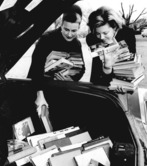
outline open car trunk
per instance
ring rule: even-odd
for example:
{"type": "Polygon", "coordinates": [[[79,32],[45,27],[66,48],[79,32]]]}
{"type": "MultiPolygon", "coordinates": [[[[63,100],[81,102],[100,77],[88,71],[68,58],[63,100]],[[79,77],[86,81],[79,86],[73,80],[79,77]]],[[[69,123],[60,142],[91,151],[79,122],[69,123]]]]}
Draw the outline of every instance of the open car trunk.
{"type": "MultiPolygon", "coordinates": [[[[142,126],[142,122],[139,121],[137,122],[135,117],[130,111],[126,110],[124,106],[122,101],[113,93],[109,92],[103,87],[95,87],[90,84],[58,81],[48,81],[47,79],[45,87],[46,88],[45,93],[49,105],[50,119],[52,123],[54,131],[59,130],[72,126],[78,126],[82,129],[87,130],[93,139],[97,138],[101,136],[108,137],[112,140],[114,147],[113,151],[110,154],[110,159],[111,165],[142,166],[140,165],[145,164],[145,155],[142,144],[145,138],[140,138],[140,134],[138,132],[142,126]],[[124,146],[125,144],[126,148],[123,152],[119,151],[120,146],[124,146]],[[136,126],[137,123],[138,128],[136,126]]],[[[31,117],[35,128],[35,133],[32,134],[37,134],[45,132],[44,128],[41,124],[37,114],[36,109],[34,102],[35,93],[34,93],[31,81],[17,80],[9,80],[6,84],[1,87],[3,98],[1,98],[1,110],[9,110],[9,115],[6,119],[13,124],[27,117],[31,117]]],[[[12,132],[8,131],[10,137],[12,132]]],[[[6,131],[9,129],[5,129],[6,131]]],[[[141,131],[142,133],[145,131],[141,131]]]]}

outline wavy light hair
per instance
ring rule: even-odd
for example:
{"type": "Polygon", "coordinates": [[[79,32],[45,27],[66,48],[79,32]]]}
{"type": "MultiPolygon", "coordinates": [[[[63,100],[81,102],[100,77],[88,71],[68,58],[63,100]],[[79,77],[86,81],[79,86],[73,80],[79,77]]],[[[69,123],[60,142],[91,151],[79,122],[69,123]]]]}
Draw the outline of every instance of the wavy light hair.
{"type": "Polygon", "coordinates": [[[111,27],[117,29],[121,29],[124,24],[125,26],[125,21],[122,17],[121,15],[111,8],[106,6],[101,6],[101,7],[91,13],[88,18],[88,25],[92,33],[93,32],[94,32],[96,27],[99,27],[104,25],[108,23],[111,27]]]}

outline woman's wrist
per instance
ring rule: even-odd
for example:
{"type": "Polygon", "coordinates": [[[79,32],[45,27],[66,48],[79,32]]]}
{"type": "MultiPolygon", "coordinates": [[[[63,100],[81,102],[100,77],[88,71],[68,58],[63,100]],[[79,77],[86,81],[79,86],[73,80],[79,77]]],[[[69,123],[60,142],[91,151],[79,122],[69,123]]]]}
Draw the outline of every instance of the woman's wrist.
{"type": "Polygon", "coordinates": [[[108,74],[112,73],[112,67],[109,67],[103,66],[103,72],[106,74],[108,74]]]}
{"type": "Polygon", "coordinates": [[[38,90],[40,91],[37,91],[37,97],[42,98],[44,98],[44,94],[42,90],[38,90]]]}

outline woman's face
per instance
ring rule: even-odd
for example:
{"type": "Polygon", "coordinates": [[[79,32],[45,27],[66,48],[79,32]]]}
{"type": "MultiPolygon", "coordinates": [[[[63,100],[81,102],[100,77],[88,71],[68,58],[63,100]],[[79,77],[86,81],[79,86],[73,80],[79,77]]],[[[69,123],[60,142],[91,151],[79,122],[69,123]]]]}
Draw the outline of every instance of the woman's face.
{"type": "Polygon", "coordinates": [[[61,32],[63,36],[66,41],[71,41],[75,38],[77,37],[77,33],[80,27],[80,24],[76,22],[75,23],[71,23],[66,21],[65,20],[61,26],[61,32]]]}
{"type": "Polygon", "coordinates": [[[110,44],[115,40],[113,40],[115,36],[116,31],[115,30],[114,28],[110,27],[110,26],[108,23],[104,25],[99,27],[96,27],[95,33],[97,38],[101,39],[104,44],[110,44]]]}

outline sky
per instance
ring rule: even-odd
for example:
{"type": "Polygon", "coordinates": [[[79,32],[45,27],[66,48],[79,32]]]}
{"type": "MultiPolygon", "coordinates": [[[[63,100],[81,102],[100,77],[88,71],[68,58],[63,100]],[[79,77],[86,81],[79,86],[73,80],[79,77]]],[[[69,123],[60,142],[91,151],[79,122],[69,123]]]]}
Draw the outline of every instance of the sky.
{"type": "MultiPolygon", "coordinates": [[[[99,6],[106,5],[111,7],[117,11],[118,12],[122,11],[121,10],[121,3],[122,1],[125,13],[128,13],[129,11],[129,5],[131,5],[131,7],[134,3],[134,12],[132,16],[132,19],[135,19],[141,12],[144,8],[146,8],[145,11],[146,13],[147,11],[147,0],[83,0],[83,1],[85,4],[86,5],[93,8],[94,9],[98,8],[99,6]]],[[[144,15],[142,16],[147,18],[147,14],[144,15]]]]}
{"type": "MultiPolygon", "coordinates": [[[[135,19],[141,12],[145,7],[146,9],[145,11],[147,12],[147,0],[80,0],[84,5],[84,6],[94,9],[98,8],[100,6],[105,5],[109,6],[113,8],[118,12],[120,12],[121,8],[121,3],[122,1],[125,13],[128,13],[129,11],[129,5],[133,5],[134,3],[134,11],[132,19],[135,19]]],[[[13,5],[18,0],[5,0],[3,4],[0,6],[0,10],[5,9],[3,8],[7,8],[13,5]]],[[[43,0],[32,0],[29,6],[28,5],[28,10],[31,10],[33,6],[34,6],[41,2],[43,0]]],[[[145,15],[142,16],[147,18],[147,14],[145,15]]]]}

